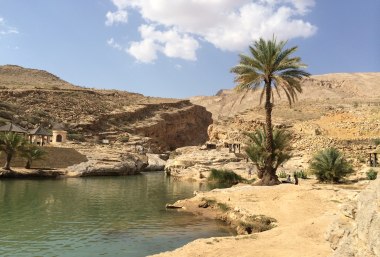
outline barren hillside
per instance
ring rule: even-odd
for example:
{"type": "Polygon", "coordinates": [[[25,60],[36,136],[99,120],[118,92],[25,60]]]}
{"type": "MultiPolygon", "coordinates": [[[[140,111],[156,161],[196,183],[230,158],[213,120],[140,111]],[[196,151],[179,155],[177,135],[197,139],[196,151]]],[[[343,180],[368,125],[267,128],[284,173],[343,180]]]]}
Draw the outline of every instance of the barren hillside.
{"type": "Polygon", "coordinates": [[[156,151],[163,151],[186,145],[197,145],[207,140],[207,128],[212,122],[210,113],[206,111],[204,107],[193,105],[188,100],[168,99],[148,97],[138,94],[114,90],[95,90],[74,86],[45,71],[24,68],[17,66],[6,65],[8,66],[0,66],[0,125],[12,121],[26,128],[34,128],[38,123],[50,128],[55,123],[63,123],[67,128],[71,136],[80,140],[94,141],[105,138],[120,142],[125,141],[128,137],[140,144],[144,144],[156,151]]]}
{"type": "MultiPolygon", "coordinates": [[[[300,105],[314,102],[318,104],[330,103],[334,104],[341,103],[345,103],[362,102],[360,103],[376,102],[380,100],[380,72],[378,73],[344,73],[336,74],[316,75],[304,80],[302,84],[303,88],[303,93],[298,95],[299,102],[295,104],[295,108],[300,105]]],[[[191,102],[206,107],[206,109],[213,113],[213,118],[217,119],[222,116],[233,116],[248,109],[254,108],[259,106],[260,91],[252,92],[237,92],[231,89],[219,91],[216,96],[201,96],[190,98],[191,102]]],[[[287,99],[283,94],[279,99],[276,95],[275,104],[286,103],[287,99]]]]}

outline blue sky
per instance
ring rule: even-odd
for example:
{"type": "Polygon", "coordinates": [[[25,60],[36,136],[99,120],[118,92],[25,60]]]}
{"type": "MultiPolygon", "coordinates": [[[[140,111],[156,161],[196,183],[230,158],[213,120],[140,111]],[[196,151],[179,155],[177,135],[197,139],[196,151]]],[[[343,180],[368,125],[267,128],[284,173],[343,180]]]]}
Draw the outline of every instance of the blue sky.
{"type": "Polygon", "coordinates": [[[238,62],[238,53],[246,51],[248,45],[254,40],[260,37],[270,37],[274,34],[281,39],[288,39],[289,46],[299,45],[298,54],[308,66],[308,71],[314,74],[345,72],[380,72],[380,0],[374,0],[166,0],[0,0],[0,64],[12,64],[46,70],[76,85],[97,88],[117,89],[140,93],[150,96],[184,98],[197,95],[213,95],[220,89],[230,88],[234,87],[233,76],[228,70],[238,62]]]}

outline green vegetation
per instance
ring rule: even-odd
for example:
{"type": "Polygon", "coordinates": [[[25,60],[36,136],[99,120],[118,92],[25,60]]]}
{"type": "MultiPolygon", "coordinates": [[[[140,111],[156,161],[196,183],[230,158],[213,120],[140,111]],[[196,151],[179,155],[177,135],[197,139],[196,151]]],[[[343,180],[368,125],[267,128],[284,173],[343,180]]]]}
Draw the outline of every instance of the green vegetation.
{"type": "Polygon", "coordinates": [[[280,96],[279,89],[284,91],[290,105],[296,100],[297,94],[302,92],[300,81],[304,77],[308,77],[310,74],[301,69],[307,66],[301,62],[301,57],[290,57],[297,50],[297,46],[285,49],[286,42],[282,41],[278,42],[273,36],[272,40],[265,40],[261,38],[253,43],[250,47],[249,45],[250,55],[240,54],[240,60],[239,64],[232,68],[230,72],[235,73],[236,90],[253,90],[262,89],[260,104],[265,97],[265,109],[266,115],[265,134],[266,134],[264,147],[261,151],[265,151],[260,157],[264,157],[260,173],[261,185],[275,185],[281,183],[276,174],[276,158],[272,120],[272,115],[274,91],[280,96]]]}
{"type": "Polygon", "coordinates": [[[130,139],[129,135],[124,135],[120,137],[119,140],[120,142],[125,143],[129,142],[129,138],[130,139]]]}
{"type": "Polygon", "coordinates": [[[287,178],[288,174],[284,171],[281,171],[278,176],[280,178],[287,178]]]}
{"type": "Polygon", "coordinates": [[[0,136],[0,151],[4,152],[6,155],[6,160],[5,164],[3,168],[6,170],[10,170],[10,164],[13,157],[13,156],[22,151],[25,147],[27,143],[27,142],[24,136],[22,135],[11,132],[7,133],[1,133],[0,136]]]}
{"type": "Polygon", "coordinates": [[[308,175],[305,171],[301,170],[299,171],[294,172],[295,175],[299,178],[303,179],[307,179],[308,177],[308,175]]]}
{"type": "Polygon", "coordinates": [[[226,170],[224,170],[212,169],[210,174],[208,178],[208,181],[214,183],[231,186],[236,184],[240,182],[245,182],[246,180],[239,175],[232,171],[226,170]]]}
{"type": "Polygon", "coordinates": [[[27,160],[25,167],[26,169],[30,169],[33,161],[35,160],[42,159],[43,156],[47,154],[46,153],[44,150],[37,146],[32,144],[28,144],[21,150],[21,154],[19,154],[27,160]]]}
{"type": "Polygon", "coordinates": [[[366,171],[367,179],[370,180],[375,180],[377,177],[378,172],[371,168],[367,173],[366,171]]]}
{"type": "Polygon", "coordinates": [[[73,141],[84,142],[85,140],[84,136],[83,134],[75,133],[77,134],[71,133],[69,134],[67,134],[67,139],[73,141]]]}
{"type": "Polygon", "coordinates": [[[328,148],[318,152],[313,158],[310,165],[310,169],[316,176],[319,181],[324,182],[332,182],[336,183],[353,172],[353,169],[350,163],[346,160],[341,152],[334,148],[328,148]]]}
{"type": "Polygon", "coordinates": [[[275,129],[273,131],[273,137],[272,141],[273,147],[273,153],[268,152],[266,148],[267,137],[267,133],[262,129],[256,129],[255,132],[245,134],[249,137],[250,141],[245,151],[248,156],[257,168],[258,172],[258,177],[263,180],[267,172],[268,162],[268,158],[271,158],[271,170],[278,181],[276,173],[279,166],[284,163],[291,158],[290,149],[291,134],[285,130],[275,129]]]}
{"type": "Polygon", "coordinates": [[[276,222],[276,219],[272,218],[262,215],[254,215],[249,217],[244,221],[240,222],[240,224],[239,224],[248,234],[261,232],[266,231],[272,229],[275,225],[272,223],[276,222]]]}
{"type": "Polygon", "coordinates": [[[376,146],[380,145],[380,138],[375,138],[377,139],[373,139],[373,142],[375,145],[376,146]]]}

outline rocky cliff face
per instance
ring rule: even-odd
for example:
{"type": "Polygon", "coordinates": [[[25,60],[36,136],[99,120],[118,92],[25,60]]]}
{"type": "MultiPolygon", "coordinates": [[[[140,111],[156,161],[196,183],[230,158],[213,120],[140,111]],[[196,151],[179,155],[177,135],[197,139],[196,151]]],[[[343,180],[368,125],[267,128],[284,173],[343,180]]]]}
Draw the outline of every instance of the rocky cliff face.
{"type": "Polygon", "coordinates": [[[341,217],[332,225],[330,230],[327,235],[327,239],[331,242],[331,246],[335,251],[332,257],[376,257],[380,256],[380,179],[375,180],[367,188],[358,195],[356,200],[343,206],[341,217]]]}

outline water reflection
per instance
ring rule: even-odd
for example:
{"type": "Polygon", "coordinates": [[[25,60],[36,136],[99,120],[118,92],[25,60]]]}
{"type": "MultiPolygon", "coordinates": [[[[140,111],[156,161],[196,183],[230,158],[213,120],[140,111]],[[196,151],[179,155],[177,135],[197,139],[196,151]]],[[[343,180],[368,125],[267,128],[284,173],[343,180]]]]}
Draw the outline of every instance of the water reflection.
{"type": "Polygon", "coordinates": [[[172,249],[180,246],[196,238],[220,235],[227,235],[231,233],[227,228],[219,223],[206,220],[189,214],[179,213],[175,211],[166,211],[164,207],[166,203],[191,196],[193,190],[203,190],[204,186],[197,183],[181,182],[176,182],[167,178],[161,173],[151,173],[138,176],[122,177],[75,178],[59,180],[0,180],[0,256],[145,256],[149,254],[172,249]]]}

